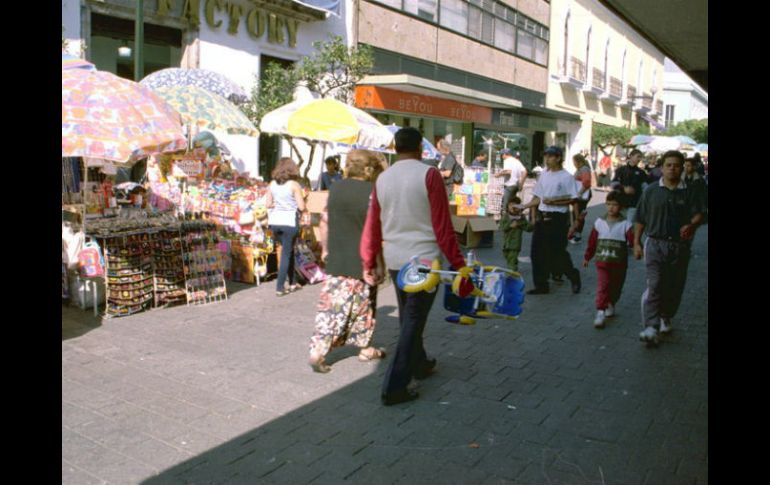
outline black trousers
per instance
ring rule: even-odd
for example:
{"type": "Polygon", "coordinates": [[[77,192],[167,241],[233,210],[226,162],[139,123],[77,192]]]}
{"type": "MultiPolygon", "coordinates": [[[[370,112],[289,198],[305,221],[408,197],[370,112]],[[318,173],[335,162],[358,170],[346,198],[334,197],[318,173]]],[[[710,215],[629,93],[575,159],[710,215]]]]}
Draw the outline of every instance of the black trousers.
{"type": "Polygon", "coordinates": [[[425,292],[407,293],[397,287],[396,283],[398,271],[389,270],[391,278],[394,283],[398,304],[400,332],[395,354],[392,359],[385,375],[382,391],[384,393],[390,393],[406,389],[418,366],[428,358],[423,345],[423,333],[429,313],[438,291],[430,293],[425,292]]]}
{"type": "Polygon", "coordinates": [[[534,228],[531,246],[531,257],[533,269],[534,288],[549,289],[548,279],[550,275],[565,275],[572,281],[578,271],[573,265],[567,249],[567,234],[569,229],[570,213],[546,212],[548,213],[539,213],[534,228]]]}

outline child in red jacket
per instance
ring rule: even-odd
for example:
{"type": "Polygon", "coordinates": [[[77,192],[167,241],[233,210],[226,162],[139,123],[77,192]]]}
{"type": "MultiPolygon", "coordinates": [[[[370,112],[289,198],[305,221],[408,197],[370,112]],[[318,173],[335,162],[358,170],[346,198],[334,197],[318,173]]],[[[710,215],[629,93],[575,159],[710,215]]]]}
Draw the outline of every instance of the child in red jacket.
{"type": "Polygon", "coordinates": [[[597,259],[596,264],[598,275],[596,302],[597,313],[594,322],[594,327],[598,329],[604,327],[606,317],[612,317],[615,313],[614,306],[619,299],[626,276],[628,252],[628,246],[633,244],[633,225],[620,214],[622,208],[619,195],[615,192],[610,192],[606,198],[607,215],[596,219],[592,230],[584,257],[583,267],[587,267],[591,259],[596,255],[597,259]]]}

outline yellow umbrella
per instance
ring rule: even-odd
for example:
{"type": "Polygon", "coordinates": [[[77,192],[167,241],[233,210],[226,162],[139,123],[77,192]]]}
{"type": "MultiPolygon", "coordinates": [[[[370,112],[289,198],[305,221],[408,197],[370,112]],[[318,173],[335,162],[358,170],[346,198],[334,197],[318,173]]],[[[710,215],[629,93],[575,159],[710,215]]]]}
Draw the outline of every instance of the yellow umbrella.
{"type": "Polygon", "coordinates": [[[363,148],[385,148],[392,144],[393,134],[377,120],[366,112],[333,99],[321,99],[306,101],[296,101],[275,110],[265,115],[260,124],[260,131],[280,134],[317,141],[353,144],[363,148]]]}

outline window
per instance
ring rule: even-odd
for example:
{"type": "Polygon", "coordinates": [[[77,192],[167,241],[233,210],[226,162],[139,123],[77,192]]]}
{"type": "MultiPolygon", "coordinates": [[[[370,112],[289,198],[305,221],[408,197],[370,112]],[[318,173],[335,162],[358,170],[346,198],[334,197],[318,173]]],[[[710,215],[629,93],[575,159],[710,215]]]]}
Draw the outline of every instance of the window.
{"type": "Polygon", "coordinates": [[[431,21],[436,21],[437,5],[437,0],[404,0],[403,10],[407,12],[418,16],[423,19],[431,21]]]}
{"type": "Polygon", "coordinates": [[[542,39],[536,38],[535,41],[535,55],[534,59],[536,63],[543,65],[547,65],[548,55],[548,42],[542,39]]]}
{"type": "Polygon", "coordinates": [[[517,37],[517,54],[528,59],[534,59],[534,47],[535,37],[532,35],[518,28],[517,37]]]}
{"type": "Polygon", "coordinates": [[[440,21],[441,25],[453,30],[467,35],[468,31],[468,4],[462,0],[441,0],[440,5],[440,21]]]}
{"type": "Polygon", "coordinates": [[[387,5],[394,8],[401,9],[402,7],[402,0],[375,0],[376,2],[387,5]]]}
{"type": "Polygon", "coordinates": [[[509,23],[502,21],[499,19],[495,19],[495,46],[499,48],[510,52],[514,52],[515,40],[515,27],[509,23]]]}
{"type": "Polygon", "coordinates": [[[665,108],[665,126],[668,127],[674,124],[674,116],[675,106],[673,105],[666,105],[665,108]]]}
{"type": "Polygon", "coordinates": [[[565,76],[568,74],[569,48],[569,26],[570,14],[569,11],[565,19],[564,32],[563,60],[562,75],[565,76]]]}

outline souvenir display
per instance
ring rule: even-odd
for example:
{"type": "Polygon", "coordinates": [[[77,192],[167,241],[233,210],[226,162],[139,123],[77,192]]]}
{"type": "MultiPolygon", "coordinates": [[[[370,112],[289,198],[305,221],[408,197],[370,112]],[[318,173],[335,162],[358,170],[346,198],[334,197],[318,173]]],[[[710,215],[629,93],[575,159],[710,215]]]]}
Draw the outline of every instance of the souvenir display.
{"type": "Polygon", "coordinates": [[[152,248],[149,235],[145,232],[108,237],[103,240],[106,268],[106,317],[123,316],[133,314],[151,308],[153,301],[154,289],[152,248]]]}
{"type": "Polygon", "coordinates": [[[185,279],[182,261],[183,261],[181,237],[178,228],[151,233],[151,238],[153,249],[155,300],[155,307],[184,302],[186,298],[185,279]]]}
{"type": "Polygon", "coordinates": [[[217,236],[216,227],[213,223],[202,221],[189,221],[182,224],[183,257],[187,304],[204,304],[227,299],[227,294],[221,255],[217,245],[219,241],[217,236]]]}

